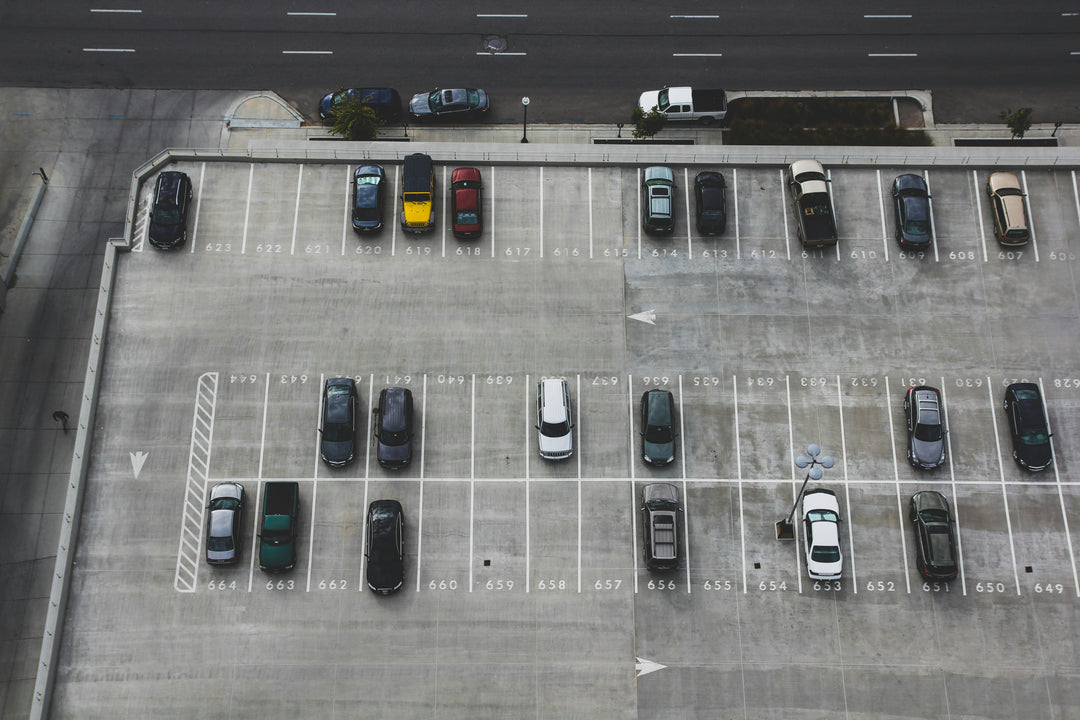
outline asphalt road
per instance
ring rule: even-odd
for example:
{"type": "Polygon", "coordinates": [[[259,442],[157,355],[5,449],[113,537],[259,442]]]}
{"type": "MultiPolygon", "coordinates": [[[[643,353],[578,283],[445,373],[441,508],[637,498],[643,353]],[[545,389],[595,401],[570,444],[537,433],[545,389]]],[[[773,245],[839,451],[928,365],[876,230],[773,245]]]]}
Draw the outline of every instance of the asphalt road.
{"type": "Polygon", "coordinates": [[[382,5],[374,15],[370,7],[328,0],[316,10],[291,2],[262,2],[256,15],[248,8],[207,3],[186,4],[181,11],[165,3],[135,2],[91,8],[68,2],[39,5],[12,2],[0,12],[0,84],[51,87],[137,87],[219,89],[273,88],[307,110],[326,89],[347,85],[388,85],[407,95],[435,86],[478,85],[494,95],[494,121],[518,121],[522,94],[531,97],[530,118],[539,122],[608,122],[625,120],[639,91],[669,83],[744,89],[933,89],[940,122],[997,122],[1001,109],[1031,105],[1037,122],[1080,120],[1079,16],[1046,3],[1028,4],[1022,16],[1009,4],[970,9],[920,1],[868,11],[843,2],[751,4],[722,12],[685,1],[662,7],[647,3],[493,2],[487,8],[435,3],[382,5]]]}

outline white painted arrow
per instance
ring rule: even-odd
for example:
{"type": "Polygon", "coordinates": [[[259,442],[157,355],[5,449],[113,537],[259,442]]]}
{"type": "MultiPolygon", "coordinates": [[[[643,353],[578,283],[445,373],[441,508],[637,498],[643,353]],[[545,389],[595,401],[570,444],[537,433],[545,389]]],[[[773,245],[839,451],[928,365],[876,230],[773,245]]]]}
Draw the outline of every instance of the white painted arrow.
{"type": "Polygon", "coordinates": [[[637,657],[637,662],[635,666],[637,673],[636,678],[662,669],[666,669],[667,666],[637,657]]]}
{"type": "Polygon", "coordinates": [[[654,325],[656,316],[655,310],[649,310],[629,315],[628,318],[654,325]]]}
{"type": "Polygon", "coordinates": [[[129,453],[135,477],[137,480],[148,455],[149,454],[138,450],[137,452],[129,453]]]}

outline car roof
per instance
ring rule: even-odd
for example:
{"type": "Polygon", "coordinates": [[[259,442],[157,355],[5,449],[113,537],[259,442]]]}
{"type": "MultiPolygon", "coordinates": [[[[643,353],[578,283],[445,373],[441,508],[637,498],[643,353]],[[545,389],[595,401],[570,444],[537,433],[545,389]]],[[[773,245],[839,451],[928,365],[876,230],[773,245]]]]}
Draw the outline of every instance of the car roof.
{"type": "Polygon", "coordinates": [[[793,176],[797,176],[803,173],[809,172],[825,174],[821,163],[814,159],[801,159],[795,161],[790,164],[790,172],[793,176]]]}
{"type": "Polygon", "coordinates": [[[922,192],[927,192],[927,186],[925,181],[922,176],[914,174],[904,174],[897,177],[894,182],[898,190],[918,190],[922,192]]]}
{"type": "Polygon", "coordinates": [[[406,416],[407,398],[411,398],[411,390],[400,387],[390,387],[382,390],[379,404],[382,415],[382,424],[384,429],[394,431],[405,430],[406,416]]]}
{"type": "Polygon", "coordinates": [[[451,176],[451,182],[466,181],[472,181],[481,182],[481,175],[479,170],[474,167],[464,167],[454,169],[451,176]]]}
{"type": "Polygon", "coordinates": [[[724,187],[726,183],[723,175],[717,172],[711,171],[702,171],[697,174],[695,178],[695,182],[700,185],[707,187],[724,187]]]}
{"type": "Polygon", "coordinates": [[[673,397],[669,390],[654,389],[647,392],[647,419],[650,424],[666,425],[672,423],[672,413],[673,397]]]}
{"type": "Polygon", "coordinates": [[[558,378],[549,378],[541,381],[542,387],[543,410],[545,422],[557,423],[565,421],[568,408],[563,401],[563,389],[566,381],[558,378]]]}
{"type": "Polygon", "coordinates": [[[674,174],[672,170],[663,166],[650,166],[645,169],[644,174],[644,180],[647,182],[651,180],[661,180],[673,183],[674,181],[674,174]]]}
{"type": "Polygon", "coordinates": [[[1002,189],[1012,189],[1021,190],[1021,185],[1016,175],[1010,172],[995,172],[990,175],[988,181],[989,186],[996,192],[1002,189]]]}

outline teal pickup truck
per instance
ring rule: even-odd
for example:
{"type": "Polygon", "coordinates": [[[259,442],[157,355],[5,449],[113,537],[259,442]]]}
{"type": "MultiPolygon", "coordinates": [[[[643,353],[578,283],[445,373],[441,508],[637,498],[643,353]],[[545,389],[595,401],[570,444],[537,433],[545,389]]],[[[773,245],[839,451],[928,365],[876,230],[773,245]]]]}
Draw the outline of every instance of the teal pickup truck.
{"type": "Polygon", "coordinates": [[[290,570],[294,567],[296,559],[296,547],[297,525],[300,506],[298,482],[266,482],[259,533],[259,568],[268,572],[278,572],[290,570]]]}

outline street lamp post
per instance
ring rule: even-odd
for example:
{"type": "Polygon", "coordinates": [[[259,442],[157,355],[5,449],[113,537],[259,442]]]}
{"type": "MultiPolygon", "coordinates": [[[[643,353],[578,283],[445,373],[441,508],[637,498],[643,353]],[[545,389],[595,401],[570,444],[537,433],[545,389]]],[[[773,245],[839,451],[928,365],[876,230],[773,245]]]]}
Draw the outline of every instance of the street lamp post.
{"type": "Polygon", "coordinates": [[[527,109],[531,99],[527,96],[521,98],[521,103],[523,107],[523,136],[520,142],[523,143],[528,143],[527,134],[527,109]]]}
{"type": "Polygon", "coordinates": [[[819,457],[822,449],[816,444],[809,444],[806,450],[807,455],[800,455],[795,460],[796,466],[800,468],[809,468],[803,483],[787,517],[779,521],[775,525],[777,540],[791,540],[795,538],[793,516],[807,484],[810,479],[819,480],[823,477],[822,468],[833,468],[835,459],[827,455],[819,457]]]}

